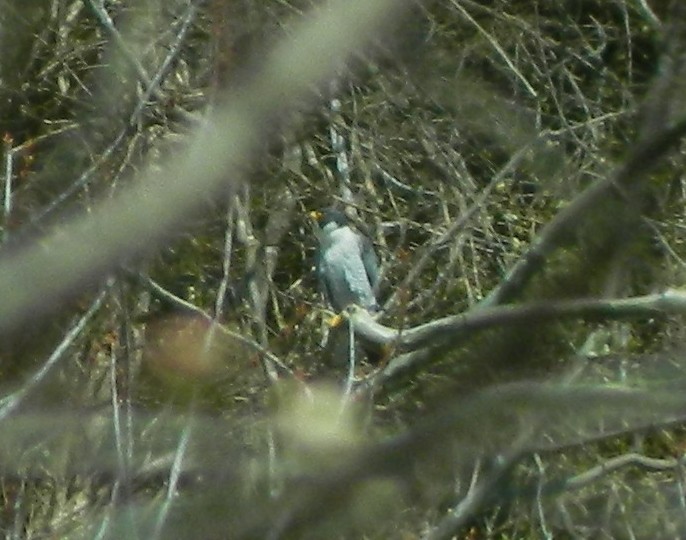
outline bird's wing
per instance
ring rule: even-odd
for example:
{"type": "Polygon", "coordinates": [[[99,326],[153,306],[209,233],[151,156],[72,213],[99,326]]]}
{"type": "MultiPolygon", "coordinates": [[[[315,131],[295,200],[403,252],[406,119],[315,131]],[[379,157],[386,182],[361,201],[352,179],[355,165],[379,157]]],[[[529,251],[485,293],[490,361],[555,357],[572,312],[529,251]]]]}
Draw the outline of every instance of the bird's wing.
{"type": "Polygon", "coordinates": [[[319,289],[325,298],[328,304],[333,306],[332,299],[333,301],[333,295],[328,283],[327,274],[325,266],[325,262],[323,259],[323,255],[320,251],[317,257],[316,268],[316,272],[318,281],[319,289]]]}
{"type": "Polygon", "coordinates": [[[370,239],[365,236],[360,234],[359,239],[360,248],[362,261],[370,284],[374,292],[377,294],[380,277],[378,258],[375,252],[374,247],[370,239]]]}

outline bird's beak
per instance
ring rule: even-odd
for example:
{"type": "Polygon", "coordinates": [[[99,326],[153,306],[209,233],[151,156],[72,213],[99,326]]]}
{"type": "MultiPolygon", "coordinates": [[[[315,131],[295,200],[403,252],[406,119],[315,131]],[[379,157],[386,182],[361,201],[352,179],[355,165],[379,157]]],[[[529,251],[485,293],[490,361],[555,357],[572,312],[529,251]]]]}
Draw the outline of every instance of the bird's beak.
{"type": "Polygon", "coordinates": [[[323,213],[315,210],[308,213],[309,217],[315,221],[318,222],[322,219],[323,215],[323,213]]]}

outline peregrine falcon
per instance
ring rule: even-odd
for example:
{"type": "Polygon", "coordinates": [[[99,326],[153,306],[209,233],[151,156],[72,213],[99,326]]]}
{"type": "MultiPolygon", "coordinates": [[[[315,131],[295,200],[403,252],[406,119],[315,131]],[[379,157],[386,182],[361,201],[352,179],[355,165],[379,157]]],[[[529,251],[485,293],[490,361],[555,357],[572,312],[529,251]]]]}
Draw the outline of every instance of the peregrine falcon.
{"type": "Polygon", "coordinates": [[[374,312],[379,309],[376,296],[379,279],[378,261],[371,240],[349,226],[349,219],[343,212],[329,208],[322,213],[316,212],[311,213],[319,220],[319,250],[317,256],[317,271],[321,289],[333,309],[339,312],[352,303],[374,312]]]}

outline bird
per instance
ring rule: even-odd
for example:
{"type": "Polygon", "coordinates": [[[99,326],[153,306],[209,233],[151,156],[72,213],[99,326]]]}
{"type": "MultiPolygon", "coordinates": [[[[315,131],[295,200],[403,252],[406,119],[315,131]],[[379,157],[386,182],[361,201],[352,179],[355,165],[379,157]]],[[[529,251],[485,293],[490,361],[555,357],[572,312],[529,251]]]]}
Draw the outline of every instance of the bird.
{"type": "Polygon", "coordinates": [[[309,214],[317,220],[319,246],[316,266],[320,287],[327,301],[336,312],[340,312],[352,304],[359,306],[372,313],[379,311],[379,305],[376,297],[380,277],[378,259],[370,239],[352,227],[349,218],[342,212],[332,207],[321,212],[313,212],[309,214]]]}

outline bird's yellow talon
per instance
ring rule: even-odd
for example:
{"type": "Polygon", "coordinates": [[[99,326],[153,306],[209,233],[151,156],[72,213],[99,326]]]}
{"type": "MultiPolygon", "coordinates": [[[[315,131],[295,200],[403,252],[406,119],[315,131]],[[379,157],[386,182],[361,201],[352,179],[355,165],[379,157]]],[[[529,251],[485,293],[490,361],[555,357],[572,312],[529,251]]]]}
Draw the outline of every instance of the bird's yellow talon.
{"type": "Polygon", "coordinates": [[[332,329],[341,325],[344,319],[344,317],[339,314],[336,314],[328,320],[328,324],[332,329]]]}

